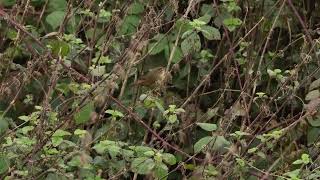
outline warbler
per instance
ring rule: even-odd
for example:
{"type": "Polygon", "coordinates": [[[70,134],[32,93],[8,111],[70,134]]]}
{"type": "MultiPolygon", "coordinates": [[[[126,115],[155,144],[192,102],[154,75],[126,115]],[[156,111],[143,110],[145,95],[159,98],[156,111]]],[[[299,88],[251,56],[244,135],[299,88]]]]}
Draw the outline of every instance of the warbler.
{"type": "Polygon", "coordinates": [[[166,69],[163,67],[158,67],[151,70],[145,75],[144,75],[137,80],[134,84],[135,85],[140,85],[149,87],[156,86],[161,86],[165,84],[168,78],[167,79],[168,75],[166,72],[166,69]]]}

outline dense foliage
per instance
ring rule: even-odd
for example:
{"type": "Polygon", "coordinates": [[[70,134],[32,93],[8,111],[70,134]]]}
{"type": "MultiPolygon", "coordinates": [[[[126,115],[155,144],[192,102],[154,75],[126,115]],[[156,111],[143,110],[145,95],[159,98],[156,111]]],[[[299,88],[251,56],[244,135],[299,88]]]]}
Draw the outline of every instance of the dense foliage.
{"type": "Polygon", "coordinates": [[[313,0],[162,0],[71,0],[0,0],[0,179],[84,179],[89,180],[112,179],[288,179],[320,179],[319,147],[320,127],[320,2],[313,0]]]}

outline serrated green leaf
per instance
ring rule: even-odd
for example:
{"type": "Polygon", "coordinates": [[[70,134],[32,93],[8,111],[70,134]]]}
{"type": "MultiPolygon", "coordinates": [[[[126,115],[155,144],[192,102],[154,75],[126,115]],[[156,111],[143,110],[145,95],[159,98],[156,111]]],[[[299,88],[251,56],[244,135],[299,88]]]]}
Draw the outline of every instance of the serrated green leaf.
{"type": "Polygon", "coordinates": [[[204,26],[200,28],[200,30],[206,39],[211,40],[221,40],[221,35],[218,29],[215,28],[211,26],[204,26]]]}
{"type": "Polygon", "coordinates": [[[193,32],[183,40],[181,44],[181,49],[183,53],[185,56],[192,53],[199,52],[201,48],[201,43],[200,38],[198,34],[194,32],[193,32]]]}
{"type": "Polygon", "coordinates": [[[115,145],[108,145],[106,148],[107,151],[113,159],[114,158],[120,153],[121,148],[119,146],[115,145]]]}
{"type": "Polygon", "coordinates": [[[136,158],[132,161],[131,166],[132,171],[139,174],[149,174],[154,167],[155,167],[155,163],[153,159],[146,157],[140,157],[136,158]]]}
{"type": "Polygon", "coordinates": [[[145,146],[130,146],[129,148],[136,152],[138,156],[143,156],[144,153],[148,151],[153,151],[153,149],[149,147],[145,146]]]}
{"type": "Polygon", "coordinates": [[[154,173],[155,177],[162,180],[166,180],[168,175],[168,168],[165,164],[161,163],[157,163],[154,169],[154,173]]]}
{"type": "Polygon", "coordinates": [[[155,152],[153,151],[147,151],[143,153],[145,156],[149,157],[153,157],[155,154],[155,152]]]}
{"type": "Polygon", "coordinates": [[[165,163],[170,164],[168,165],[172,165],[176,164],[176,157],[173,155],[169,153],[164,153],[163,152],[162,157],[165,163]]]}

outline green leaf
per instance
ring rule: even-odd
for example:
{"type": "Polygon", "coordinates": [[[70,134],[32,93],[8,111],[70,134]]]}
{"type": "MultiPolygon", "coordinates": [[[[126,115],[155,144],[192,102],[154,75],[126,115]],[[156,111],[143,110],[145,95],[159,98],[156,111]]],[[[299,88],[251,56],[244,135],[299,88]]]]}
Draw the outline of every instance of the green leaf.
{"type": "Polygon", "coordinates": [[[92,162],[92,158],[88,155],[84,153],[82,153],[79,155],[73,156],[71,160],[67,163],[70,166],[84,168],[90,168],[90,163],[92,162]]]}
{"type": "Polygon", "coordinates": [[[106,67],[105,65],[101,66],[97,65],[98,66],[93,67],[95,66],[91,66],[89,69],[91,70],[91,75],[94,76],[101,76],[105,74],[106,74],[106,67]]]}
{"type": "Polygon", "coordinates": [[[232,15],[226,11],[223,11],[225,12],[221,12],[218,16],[215,17],[214,22],[215,26],[219,28],[223,25],[223,22],[225,19],[232,18],[232,15]]]}
{"type": "Polygon", "coordinates": [[[224,151],[226,147],[229,147],[231,143],[228,141],[222,136],[208,136],[203,138],[202,138],[197,142],[195,143],[194,148],[195,153],[199,153],[201,151],[207,146],[210,150],[217,151],[224,151]]]}
{"type": "Polygon", "coordinates": [[[65,176],[57,173],[48,173],[48,174],[45,179],[46,180],[68,180],[65,176]]]}
{"type": "Polygon", "coordinates": [[[200,27],[205,25],[207,23],[198,19],[195,19],[191,22],[188,23],[195,29],[199,29],[200,27]]]}
{"type": "Polygon", "coordinates": [[[57,10],[61,11],[65,11],[67,7],[67,1],[65,0],[49,0],[48,3],[48,9],[47,7],[48,12],[59,11],[57,10]]]}
{"type": "Polygon", "coordinates": [[[74,135],[76,135],[80,137],[82,137],[88,132],[86,130],[78,129],[77,128],[74,132],[74,135]]]}
{"type": "Polygon", "coordinates": [[[124,19],[122,24],[120,28],[119,34],[122,35],[123,35],[135,32],[136,31],[136,27],[138,26],[140,21],[140,17],[135,15],[129,15],[131,16],[126,16],[124,19]]]}
{"type": "Polygon", "coordinates": [[[24,127],[20,129],[19,128],[17,132],[20,132],[25,135],[30,131],[34,129],[34,127],[32,126],[24,126],[24,127]]]}
{"type": "Polygon", "coordinates": [[[309,123],[312,127],[320,127],[320,115],[315,116],[317,117],[307,117],[307,119],[309,123]]]}
{"type": "Polygon", "coordinates": [[[158,42],[154,42],[149,44],[148,47],[148,48],[150,52],[149,54],[152,55],[158,54],[164,50],[164,49],[168,47],[168,41],[167,37],[162,37],[158,42]]]}
{"type": "Polygon", "coordinates": [[[266,154],[260,151],[259,152],[258,150],[257,155],[263,159],[266,159],[266,154]]]}
{"type": "Polygon", "coordinates": [[[184,35],[187,36],[183,41],[182,40],[181,47],[182,51],[185,56],[189,54],[196,53],[194,52],[199,52],[201,48],[201,43],[199,35],[195,32],[193,32],[189,35],[184,35]]]}
{"type": "Polygon", "coordinates": [[[163,159],[165,163],[166,163],[170,165],[172,165],[176,164],[176,160],[175,156],[169,153],[163,153],[162,156],[163,159]]]}
{"type": "Polygon", "coordinates": [[[0,135],[6,132],[9,126],[9,124],[6,118],[1,117],[3,115],[0,114],[0,135]]]}
{"type": "Polygon", "coordinates": [[[168,121],[168,122],[172,124],[176,122],[177,122],[178,118],[177,120],[177,115],[175,114],[171,114],[170,116],[169,114],[168,121]]]}
{"type": "Polygon", "coordinates": [[[115,110],[114,110],[109,109],[104,112],[111,115],[114,117],[124,117],[124,114],[122,112],[115,110]]]}
{"type": "Polygon", "coordinates": [[[55,137],[52,137],[51,140],[54,147],[56,147],[60,145],[63,141],[63,138],[59,136],[55,137]]]}
{"type": "Polygon", "coordinates": [[[154,151],[148,151],[144,152],[144,155],[148,157],[152,157],[156,154],[155,153],[154,151]]]}
{"type": "Polygon", "coordinates": [[[129,9],[128,13],[131,14],[139,14],[143,12],[144,10],[144,5],[142,3],[134,2],[136,3],[132,3],[129,9]]]}
{"type": "Polygon", "coordinates": [[[67,56],[70,51],[70,48],[68,43],[64,41],[58,40],[50,40],[48,43],[49,46],[51,50],[53,55],[58,56],[63,56],[61,57],[67,56]]]}
{"type": "Polygon", "coordinates": [[[308,128],[307,135],[307,142],[308,146],[312,145],[317,142],[320,135],[320,128],[313,127],[309,127],[311,128],[308,128]]]}
{"type": "Polygon", "coordinates": [[[134,157],[134,152],[130,150],[122,149],[121,151],[121,155],[126,159],[132,159],[130,158],[134,157]]]}
{"type": "Polygon", "coordinates": [[[198,18],[199,21],[205,22],[205,24],[208,24],[210,22],[211,18],[212,17],[208,14],[206,14],[203,16],[198,18]]]}
{"type": "Polygon", "coordinates": [[[314,90],[309,92],[308,93],[305,98],[306,101],[312,100],[317,98],[320,97],[320,91],[318,90],[314,90]]]}
{"type": "Polygon", "coordinates": [[[102,23],[109,22],[110,21],[110,17],[112,16],[111,12],[107,11],[103,9],[101,9],[99,13],[99,17],[97,21],[97,22],[102,23]]]}
{"type": "Polygon", "coordinates": [[[219,108],[220,107],[217,107],[213,108],[209,108],[206,113],[207,116],[206,119],[209,120],[214,117],[217,116],[219,108]]]}
{"type": "Polygon", "coordinates": [[[132,161],[131,166],[132,171],[139,174],[149,174],[154,167],[155,167],[155,163],[153,159],[146,157],[140,157],[136,158],[132,161]]]}
{"type": "Polygon", "coordinates": [[[65,16],[65,12],[63,11],[55,11],[51,13],[46,17],[46,22],[50,25],[53,30],[57,29],[59,27],[63,20],[65,16]]]}
{"type": "Polygon", "coordinates": [[[99,65],[103,65],[111,63],[113,61],[108,57],[110,56],[105,56],[101,55],[100,57],[100,53],[95,55],[97,56],[96,57],[92,59],[92,62],[96,64],[97,63],[99,65]]]}
{"type": "Polygon", "coordinates": [[[305,154],[305,153],[301,155],[301,160],[302,160],[304,164],[309,164],[311,162],[310,155],[309,154],[305,154]]]}
{"type": "Polygon", "coordinates": [[[69,135],[70,135],[72,134],[68,132],[60,129],[59,129],[56,131],[55,132],[52,136],[53,137],[61,137],[69,135]]]}
{"type": "Polygon", "coordinates": [[[94,103],[91,101],[85,105],[80,111],[75,114],[75,118],[76,124],[83,124],[87,122],[90,118],[91,113],[94,111],[94,103]]]}
{"type": "Polygon", "coordinates": [[[149,147],[145,146],[130,146],[129,148],[133,150],[137,153],[137,156],[143,156],[145,152],[152,151],[153,151],[153,149],[149,147]]]}
{"type": "Polygon", "coordinates": [[[23,136],[19,138],[17,138],[15,139],[15,143],[17,143],[19,145],[27,146],[31,146],[36,143],[36,140],[35,139],[31,139],[28,137],[23,136]]]}
{"type": "Polygon", "coordinates": [[[2,174],[6,172],[9,168],[10,167],[9,160],[8,158],[2,155],[0,157],[0,174],[2,174]]]}
{"type": "Polygon", "coordinates": [[[207,15],[205,14],[212,16],[216,15],[215,14],[211,4],[202,4],[200,14],[203,15],[207,15]]]}
{"type": "Polygon", "coordinates": [[[206,123],[195,123],[202,128],[204,130],[209,131],[213,131],[217,129],[217,125],[216,124],[206,123]]]}
{"type": "Polygon", "coordinates": [[[161,163],[157,163],[154,169],[154,174],[157,179],[166,180],[168,175],[168,168],[165,164],[161,163]]]}
{"type": "Polygon", "coordinates": [[[194,149],[195,153],[198,153],[202,151],[206,146],[210,146],[210,144],[212,144],[215,139],[215,138],[211,136],[207,136],[202,138],[194,144],[194,149]]]}
{"type": "Polygon", "coordinates": [[[239,26],[243,23],[242,22],[239,18],[228,18],[223,20],[223,24],[228,28],[228,30],[232,32],[233,31],[239,26]]]}
{"type": "Polygon", "coordinates": [[[26,122],[30,121],[30,117],[28,116],[19,116],[18,118],[26,122]]]}
{"type": "Polygon", "coordinates": [[[162,112],[164,112],[165,111],[163,106],[161,102],[162,101],[156,100],[154,102],[158,109],[162,112]]]}
{"type": "MultiPolygon", "coordinates": [[[[175,49],[175,51],[172,58],[172,63],[174,63],[175,64],[180,62],[183,58],[183,54],[181,48],[177,46],[175,49]]],[[[165,50],[165,55],[168,60],[169,60],[171,53],[171,52],[173,49],[174,44],[171,43],[169,46],[170,47],[165,50]]]]}
{"type": "Polygon", "coordinates": [[[5,7],[9,7],[13,6],[16,2],[16,0],[0,0],[0,5],[5,7]]]}
{"type": "Polygon", "coordinates": [[[219,174],[219,173],[215,167],[211,165],[208,165],[206,169],[204,171],[207,175],[211,176],[215,176],[219,174]]]}
{"type": "Polygon", "coordinates": [[[253,148],[248,149],[248,153],[253,153],[257,151],[259,149],[257,147],[253,147],[253,148]]]}
{"type": "Polygon", "coordinates": [[[206,39],[211,40],[221,40],[221,35],[218,29],[215,28],[211,26],[204,26],[200,28],[200,30],[206,39]]]}
{"type": "Polygon", "coordinates": [[[108,145],[107,144],[106,149],[112,158],[115,158],[120,152],[121,148],[118,146],[114,144],[115,145],[108,145]]]}
{"type": "Polygon", "coordinates": [[[300,169],[295,169],[297,170],[294,170],[283,174],[291,178],[298,178],[298,177],[300,173],[300,169]]]}
{"type": "Polygon", "coordinates": [[[11,40],[15,40],[18,34],[16,30],[14,29],[8,28],[5,33],[5,36],[11,40]]]}
{"type": "Polygon", "coordinates": [[[99,154],[104,154],[107,148],[107,145],[103,143],[102,144],[101,142],[93,146],[93,149],[99,154]]]}
{"type": "Polygon", "coordinates": [[[320,87],[320,78],[316,80],[311,83],[309,87],[309,91],[311,91],[312,90],[320,87]]]}

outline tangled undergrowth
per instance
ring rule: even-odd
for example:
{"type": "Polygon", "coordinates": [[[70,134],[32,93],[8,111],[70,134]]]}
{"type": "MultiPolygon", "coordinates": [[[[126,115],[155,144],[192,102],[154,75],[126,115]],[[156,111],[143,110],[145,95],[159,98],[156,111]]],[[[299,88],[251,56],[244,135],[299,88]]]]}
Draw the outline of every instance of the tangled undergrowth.
{"type": "Polygon", "coordinates": [[[142,0],[113,1],[101,0],[22,0],[0,0],[0,179],[84,179],[88,180],[113,179],[275,179],[320,179],[319,149],[320,125],[320,42],[320,2],[313,0],[294,1],[290,0],[142,0]]]}

